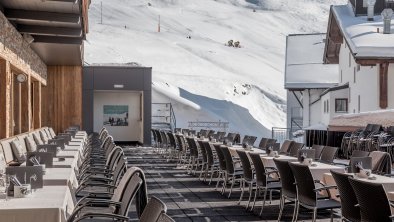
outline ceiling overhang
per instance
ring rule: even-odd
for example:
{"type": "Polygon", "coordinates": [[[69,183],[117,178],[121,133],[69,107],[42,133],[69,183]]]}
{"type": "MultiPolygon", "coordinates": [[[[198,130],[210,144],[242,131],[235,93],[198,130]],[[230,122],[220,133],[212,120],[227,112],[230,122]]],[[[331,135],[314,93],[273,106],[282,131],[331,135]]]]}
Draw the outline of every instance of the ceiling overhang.
{"type": "Polygon", "coordinates": [[[0,0],[0,6],[5,16],[28,41],[32,41],[30,44],[31,48],[36,52],[47,65],[82,65],[83,41],[86,37],[87,29],[87,8],[91,0],[0,0]]]}

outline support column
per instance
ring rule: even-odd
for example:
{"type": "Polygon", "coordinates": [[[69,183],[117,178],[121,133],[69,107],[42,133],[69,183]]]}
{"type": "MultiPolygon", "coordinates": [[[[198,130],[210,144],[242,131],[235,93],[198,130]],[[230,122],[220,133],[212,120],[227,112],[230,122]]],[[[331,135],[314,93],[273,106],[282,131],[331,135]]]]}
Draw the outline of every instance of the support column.
{"type": "Polygon", "coordinates": [[[10,64],[8,61],[0,59],[0,64],[0,138],[6,138],[11,136],[12,135],[11,130],[12,123],[11,96],[11,83],[12,79],[11,73],[10,64]]]}
{"type": "Polygon", "coordinates": [[[381,63],[379,66],[379,102],[380,108],[385,109],[387,108],[388,104],[388,71],[389,63],[381,63]]]}
{"type": "Polygon", "coordinates": [[[41,82],[37,81],[34,81],[33,84],[33,128],[36,129],[41,127],[41,89],[42,87],[41,82]]]}
{"type": "Polygon", "coordinates": [[[29,74],[27,81],[23,83],[19,83],[21,87],[21,93],[20,97],[21,103],[20,109],[21,107],[21,133],[27,132],[31,130],[32,117],[31,112],[32,114],[31,95],[31,78],[29,74]]]}

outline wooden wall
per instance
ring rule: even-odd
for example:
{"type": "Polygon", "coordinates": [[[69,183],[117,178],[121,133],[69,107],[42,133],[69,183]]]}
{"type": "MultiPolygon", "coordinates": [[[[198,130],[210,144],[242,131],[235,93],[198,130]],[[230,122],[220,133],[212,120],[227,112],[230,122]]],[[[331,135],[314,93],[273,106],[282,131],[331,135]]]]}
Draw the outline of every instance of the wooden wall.
{"type": "Polygon", "coordinates": [[[56,133],[62,132],[70,126],[73,125],[78,125],[82,127],[82,66],[47,66],[47,86],[42,88],[42,102],[41,100],[42,108],[42,126],[52,126],[56,133]]]}

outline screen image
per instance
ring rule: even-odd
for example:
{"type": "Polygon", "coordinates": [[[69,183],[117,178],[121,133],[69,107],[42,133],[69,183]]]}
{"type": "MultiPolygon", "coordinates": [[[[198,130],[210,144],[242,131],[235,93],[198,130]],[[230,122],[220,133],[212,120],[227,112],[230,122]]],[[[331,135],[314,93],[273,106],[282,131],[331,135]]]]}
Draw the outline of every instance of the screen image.
{"type": "Polygon", "coordinates": [[[129,106],[127,105],[104,105],[103,108],[104,121],[103,124],[105,126],[128,126],[128,120],[129,106]]]}

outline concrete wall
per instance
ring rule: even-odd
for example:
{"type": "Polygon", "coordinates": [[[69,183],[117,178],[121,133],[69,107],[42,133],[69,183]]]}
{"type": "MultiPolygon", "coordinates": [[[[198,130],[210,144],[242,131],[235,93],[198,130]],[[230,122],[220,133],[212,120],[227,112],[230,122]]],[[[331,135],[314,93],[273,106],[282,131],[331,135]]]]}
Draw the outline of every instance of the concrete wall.
{"type": "MultiPolygon", "coordinates": [[[[381,110],[379,103],[379,66],[361,66],[357,65],[346,43],[341,45],[339,57],[339,68],[341,84],[348,82],[349,84],[349,113],[355,113],[378,110],[381,110]]],[[[388,72],[388,109],[394,109],[394,64],[390,64],[388,72]]]]}
{"type": "Polygon", "coordinates": [[[145,145],[151,145],[151,116],[152,90],[151,86],[152,78],[152,69],[144,67],[114,66],[87,66],[83,68],[83,129],[91,133],[93,131],[94,119],[94,92],[127,92],[137,92],[143,94],[143,103],[142,107],[143,113],[143,141],[140,141],[145,145]],[[120,84],[124,86],[122,89],[115,89],[114,85],[120,84]]]}
{"type": "MultiPolygon", "coordinates": [[[[291,128],[292,108],[296,109],[301,109],[301,107],[299,103],[292,92],[288,91],[287,92],[287,124],[287,128],[291,128]]],[[[299,91],[295,91],[296,95],[300,97],[298,98],[302,98],[299,91]]],[[[302,113],[301,114],[300,116],[302,116],[302,113]]],[[[300,111],[302,112],[302,110],[300,111]]]]}

